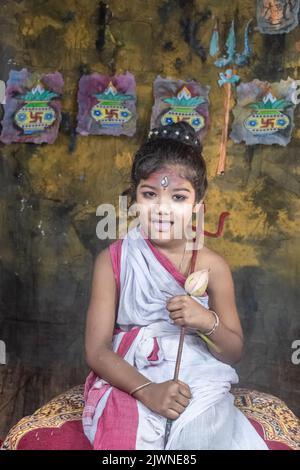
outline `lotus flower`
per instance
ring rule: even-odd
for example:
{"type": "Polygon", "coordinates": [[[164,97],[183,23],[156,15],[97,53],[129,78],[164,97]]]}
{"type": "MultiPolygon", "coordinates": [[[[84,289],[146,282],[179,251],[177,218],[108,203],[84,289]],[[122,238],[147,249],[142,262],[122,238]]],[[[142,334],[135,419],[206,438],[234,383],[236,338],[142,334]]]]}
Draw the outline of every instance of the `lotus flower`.
{"type": "Polygon", "coordinates": [[[189,275],[185,282],[185,286],[184,287],[187,294],[195,296],[201,296],[205,293],[208,283],[208,275],[209,269],[204,269],[193,273],[189,275]]]}

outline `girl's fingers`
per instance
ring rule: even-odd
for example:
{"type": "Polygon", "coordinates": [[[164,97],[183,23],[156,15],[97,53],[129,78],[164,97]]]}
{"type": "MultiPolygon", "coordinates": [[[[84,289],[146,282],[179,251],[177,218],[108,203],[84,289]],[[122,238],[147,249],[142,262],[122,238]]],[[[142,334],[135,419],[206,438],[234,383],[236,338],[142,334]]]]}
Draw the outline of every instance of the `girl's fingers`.
{"type": "Polygon", "coordinates": [[[172,305],[167,305],[167,309],[170,311],[175,311],[180,309],[181,307],[180,305],[176,304],[172,305]]]}
{"type": "Polygon", "coordinates": [[[179,315],[173,316],[171,318],[173,321],[182,319],[183,321],[183,317],[182,314],[177,314],[179,315]]]}
{"type": "Polygon", "coordinates": [[[176,401],[177,402],[173,402],[172,405],[170,405],[169,409],[173,409],[172,410],[177,412],[181,414],[184,411],[185,407],[181,405],[181,404],[176,401]]]}
{"type": "Polygon", "coordinates": [[[173,420],[177,419],[180,415],[181,414],[169,408],[168,410],[169,418],[173,420]]]}
{"type": "Polygon", "coordinates": [[[181,305],[182,305],[182,299],[180,298],[174,298],[170,300],[167,303],[168,306],[181,305]]]}
{"type": "Polygon", "coordinates": [[[176,400],[178,403],[184,407],[187,407],[190,401],[190,399],[182,394],[180,394],[180,395],[176,400]]]}
{"type": "Polygon", "coordinates": [[[190,389],[187,384],[179,380],[176,381],[180,384],[180,390],[179,390],[181,394],[188,398],[191,398],[191,394],[190,389]]]}
{"type": "Polygon", "coordinates": [[[191,394],[189,390],[185,388],[183,389],[182,387],[180,390],[181,395],[187,399],[191,399],[192,398],[191,394]]]}
{"type": "Polygon", "coordinates": [[[182,313],[178,312],[177,314],[172,313],[169,317],[172,322],[174,323],[176,321],[181,319],[182,320],[183,320],[183,316],[182,313]]]}

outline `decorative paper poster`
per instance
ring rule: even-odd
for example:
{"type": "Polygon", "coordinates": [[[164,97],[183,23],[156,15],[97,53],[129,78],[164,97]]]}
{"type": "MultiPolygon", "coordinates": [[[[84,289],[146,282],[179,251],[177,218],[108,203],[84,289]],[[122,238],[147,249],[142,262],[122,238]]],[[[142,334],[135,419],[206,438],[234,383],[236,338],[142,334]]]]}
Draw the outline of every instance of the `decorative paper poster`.
{"type": "Polygon", "coordinates": [[[0,139],[3,143],[21,142],[22,143],[53,143],[56,139],[61,119],[61,104],[60,99],[63,89],[63,79],[61,74],[57,72],[41,75],[33,74],[27,71],[27,68],[20,71],[11,70],[7,84],[5,110],[0,139]]]}
{"type": "Polygon", "coordinates": [[[152,111],[150,128],[166,125],[183,120],[188,122],[194,128],[197,133],[197,137],[202,140],[208,130],[209,124],[209,110],[208,112],[209,100],[208,95],[210,90],[210,86],[204,86],[194,80],[186,81],[164,78],[158,76],[154,82],[154,97],[155,99],[152,111]]]}
{"type": "Polygon", "coordinates": [[[255,79],[248,83],[241,83],[237,88],[237,104],[233,110],[234,120],[230,136],[233,141],[238,143],[244,141],[247,145],[260,144],[277,144],[285,146],[289,143],[294,125],[294,110],[293,95],[295,91],[295,81],[289,77],[288,79],[273,83],[265,82],[255,79]]]}
{"type": "Polygon", "coordinates": [[[113,76],[113,77],[96,73],[82,76],[79,82],[78,101],[77,132],[84,136],[89,134],[100,135],[104,134],[118,136],[122,134],[129,136],[133,136],[136,131],[136,85],[134,76],[127,71],[125,74],[113,76]]]}

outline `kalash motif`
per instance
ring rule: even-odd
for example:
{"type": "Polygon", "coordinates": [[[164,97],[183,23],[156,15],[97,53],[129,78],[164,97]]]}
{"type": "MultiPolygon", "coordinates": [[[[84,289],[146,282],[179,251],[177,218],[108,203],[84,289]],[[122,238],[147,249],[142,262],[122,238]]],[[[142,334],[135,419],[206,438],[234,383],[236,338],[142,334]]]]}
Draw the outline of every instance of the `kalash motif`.
{"type": "Polygon", "coordinates": [[[118,93],[117,89],[114,86],[110,80],[108,87],[103,92],[95,95],[99,102],[91,108],[91,117],[103,127],[113,128],[111,127],[120,127],[127,122],[132,118],[132,113],[124,104],[125,101],[134,99],[134,95],[118,93]]]}
{"type": "Polygon", "coordinates": [[[249,104],[248,107],[254,110],[250,116],[243,122],[246,129],[255,135],[260,135],[273,134],[287,128],[290,123],[290,118],[285,114],[282,111],[286,108],[293,106],[293,102],[282,99],[278,100],[269,92],[261,101],[249,104]]]}
{"type": "Polygon", "coordinates": [[[195,130],[197,132],[202,129],[205,125],[205,121],[204,116],[197,112],[195,108],[199,105],[206,102],[206,99],[200,96],[196,96],[192,97],[191,93],[186,86],[183,86],[181,90],[178,92],[176,97],[168,98],[163,99],[163,101],[171,105],[171,109],[164,114],[161,119],[161,124],[166,125],[178,122],[183,120],[189,123],[195,130]]]}
{"type": "Polygon", "coordinates": [[[15,113],[14,120],[17,126],[22,129],[24,134],[32,134],[42,132],[53,124],[56,119],[56,113],[49,103],[52,99],[59,96],[58,94],[43,88],[41,84],[39,84],[24,95],[17,96],[18,98],[23,100],[26,104],[23,106],[15,113]]]}

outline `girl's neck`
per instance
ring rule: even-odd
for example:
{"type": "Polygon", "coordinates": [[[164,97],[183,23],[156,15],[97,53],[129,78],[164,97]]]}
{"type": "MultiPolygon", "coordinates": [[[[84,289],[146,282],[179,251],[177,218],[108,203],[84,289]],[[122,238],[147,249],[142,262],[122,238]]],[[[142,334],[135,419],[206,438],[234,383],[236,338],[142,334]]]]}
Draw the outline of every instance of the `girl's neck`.
{"type": "Polygon", "coordinates": [[[158,256],[162,257],[162,259],[167,260],[167,262],[171,264],[173,270],[175,269],[178,274],[177,275],[181,276],[180,282],[184,282],[187,277],[191,272],[192,260],[196,252],[193,252],[193,250],[185,250],[184,242],[181,246],[181,252],[177,247],[177,251],[168,249],[170,248],[165,248],[148,239],[147,242],[151,246],[153,251],[159,254],[158,256]]]}
{"type": "Polygon", "coordinates": [[[178,242],[175,246],[170,243],[162,245],[157,243],[151,239],[147,239],[150,245],[165,258],[169,260],[176,269],[178,273],[186,278],[190,271],[190,267],[193,255],[193,252],[186,250],[186,240],[174,240],[178,242]]]}
{"type": "Polygon", "coordinates": [[[184,236],[182,239],[164,240],[154,240],[148,237],[141,226],[141,231],[142,235],[151,246],[174,266],[178,273],[182,276],[187,277],[190,270],[190,265],[192,260],[193,254],[193,250],[187,248],[187,240],[184,236]]]}
{"type": "Polygon", "coordinates": [[[149,240],[153,245],[155,248],[166,253],[168,253],[171,255],[178,255],[182,254],[186,244],[186,239],[173,240],[167,241],[165,240],[162,242],[155,240],[149,238],[149,240]]]}
{"type": "Polygon", "coordinates": [[[164,240],[156,240],[149,238],[141,225],[140,226],[140,230],[143,237],[148,239],[151,244],[157,249],[165,253],[169,253],[171,255],[177,255],[182,254],[184,249],[187,242],[186,238],[184,236],[182,239],[164,240]]]}

